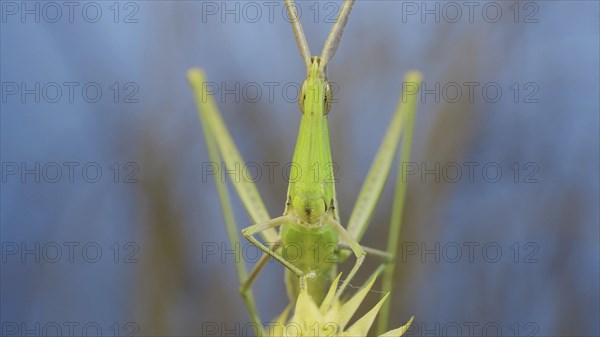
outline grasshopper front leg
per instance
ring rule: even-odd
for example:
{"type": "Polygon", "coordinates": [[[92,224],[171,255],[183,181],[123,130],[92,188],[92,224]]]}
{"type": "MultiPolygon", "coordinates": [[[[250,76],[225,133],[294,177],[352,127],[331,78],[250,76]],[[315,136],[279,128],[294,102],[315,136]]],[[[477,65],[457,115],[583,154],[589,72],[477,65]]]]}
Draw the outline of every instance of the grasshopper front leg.
{"type": "Polygon", "coordinates": [[[340,298],[343,292],[360,268],[366,256],[366,253],[357,241],[354,240],[349,234],[344,227],[339,224],[336,220],[331,217],[329,217],[326,221],[328,225],[332,226],[336,231],[340,237],[342,241],[348,245],[354,254],[356,258],[355,264],[344,281],[341,286],[338,290],[336,294],[336,298],[340,298]]]}
{"type": "Polygon", "coordinates": [[[273,257],[287,268],[293,272],[296,276],[301,277],[305,275],[301,270],[285,259],[282,255],[278,253],[274,250],[269,248],[254,237],[254,235],[269,229],[275,228],[295,220],[292,216],[282,216],[281,217],[275,218],[263,223],[247,227],[242,230],[242,235],[265,253],[273,257]]]}

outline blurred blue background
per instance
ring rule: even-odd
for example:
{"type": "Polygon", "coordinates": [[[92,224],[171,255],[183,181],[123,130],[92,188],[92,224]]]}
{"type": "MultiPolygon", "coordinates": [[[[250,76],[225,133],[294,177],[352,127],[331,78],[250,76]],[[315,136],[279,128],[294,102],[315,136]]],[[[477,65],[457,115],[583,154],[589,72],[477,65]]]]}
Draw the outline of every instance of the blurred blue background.
{"type": "MultiPolygon", "coordinates": [[[[233,258],[221,248],[230,249],[213,180],[204,166],[209,161],[192,96],[185,79],[187,69],[201,66],[217,89],[218,106],[244,158],[264,168],[256,182],[271,215],[282,213],[287,185],[281,167],[291,161],[300,116],[294,95],[305,71],[281,2],[186,1],[48,2],[2,0],[0,29],[1,123],[1,335],[90,335],[185,336],[207,334],[209,324],[217,324],[221,333],[243,334],[248,317],[239,294],[233,258]],[[281,163],[268,180],[267,162],[281,163]],[[213,243],[221,249],[216,256],[205,251],[213,243]]],[[[398,99],[404,73],[412,68],[423,72],[425,93],[418,106],[408,189],[390,323],[396,327],[415,315],[411,336],[518,336],[600,336],[599,165],[599,3],[595,1],[441,2],[357,1],[336,57],[329,66],[329,78],[338,90],[330,117],[333,157],[339,167],[337,188],[342,221],[346,221],[398,99]]],[[[313,54],[319,54],[341,1],[300,1],[301,19],[313,54]]],[[[270,263],[254,288],[262,318],[268,321],[287,305],[281,265],[270,263]]],[[[384,248],[387,236],[394,172],[363,241],[366,246],[384,248]]],[[[239,226],[251,223],[238,199],[234,205],[239,226]]],[[[364,279],[378,263],[370,259],[359,278],[364,279]]]]}

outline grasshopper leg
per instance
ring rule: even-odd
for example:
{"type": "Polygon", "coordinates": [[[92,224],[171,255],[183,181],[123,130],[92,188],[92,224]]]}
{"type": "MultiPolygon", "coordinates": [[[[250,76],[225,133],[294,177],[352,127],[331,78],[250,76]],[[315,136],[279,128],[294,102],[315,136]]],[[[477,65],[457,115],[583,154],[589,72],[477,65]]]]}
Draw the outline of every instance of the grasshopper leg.
{"type": "Polygon", "coordinates": [[[299,277],[305,276],[301,270],[285,259],[282,255],[278,253],[273,249],[271,249],[254,237],[254,235],[266,230],[278,227],[289,222],[294,221],[294,218],[289,216],[280,216],[282,217],[275,218],[263,223],[258,224],[247,227],[242,230],[242,235],[265,253],[271,256],[277,260],[299,277]]]}

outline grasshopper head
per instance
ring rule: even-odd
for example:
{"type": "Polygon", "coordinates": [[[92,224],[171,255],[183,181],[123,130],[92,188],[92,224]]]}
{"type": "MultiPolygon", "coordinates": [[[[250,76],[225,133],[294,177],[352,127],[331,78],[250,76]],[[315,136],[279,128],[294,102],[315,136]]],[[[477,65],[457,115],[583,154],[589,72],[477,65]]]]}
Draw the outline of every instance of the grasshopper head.
{"type": "Polygon", "coordinates": [[[299,95],[298,103],[301,112],[312,111],[317,110],[316,106],[322,106],[322,109],[317,109],[323,111],[323,115],[327,115],[331,109],[332,105],[332,89],[325,72],[325,68],[321,66],[321,58],[317,56],[311,57],[311,66],[306,78],[303,83],[299,95]]]}

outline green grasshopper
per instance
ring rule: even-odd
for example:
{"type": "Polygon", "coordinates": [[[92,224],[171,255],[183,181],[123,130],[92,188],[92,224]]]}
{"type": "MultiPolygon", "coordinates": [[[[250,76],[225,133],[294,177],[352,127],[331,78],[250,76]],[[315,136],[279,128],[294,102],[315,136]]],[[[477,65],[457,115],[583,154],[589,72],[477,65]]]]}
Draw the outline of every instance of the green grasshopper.
{"type": "MultiPolygon", "coordinates": [[[[336,293],[336,298],[340,297],[359,269],[368,253],[380,257],[389,262],[394,260],[399,238],[406,183],[399,173],[394,198],[394,210],[392,215],[388,245],[386,251],[363,247],[359,243],[366,230],[389,174],[400,139],[404,138],[401,159],[401,163],[409,160],[417,92],[421,74],[409,71],[405,79],[405,85],[400,102],[369,171],[352,212],[346,228],[341,225],[333,175],[333,165],[329,139],[328,115],[332,106],[332,90],[326,75],[326,65],[334,57],[355,0],[346,0],[326,41],[320,57],[311,55],[293,0],[285,0],[286,5],[300,54],[306,65],[307,74],[300,91],[298,102],[302,116],[291,168],[289,185],[283,215],[274,218],[269,215],[254,183],[244,180],[232,182],[242,202],[255,224],[242,230],[243,236],[265,253],[249,275],[241,262],[236,265],[241,284],[240,291],[253,321],[260,326],[261,321],[255,306],[251,286],[271,256],[286,267],[286,285],[289,297],[293,301],[297,296],[301,287],[308,287],[309,293],[317,304],[324,299],[328,280],[332,280],[337,272],[337,264],[353,253],[356,259],[352,268],[336,293]],[[296,254],[293,259],[285,255],[286,247],[294,246],[296,254]],[[258,233],[267,244],[255,238],[258,233]]],[[[187,77],[194,90],[200,118],[210,158],[214,162],[224,162],[226,167],[231,168],[244,163],[218,111],[211,95],[207,93],[203,71],[191,69],[187,77]]],[[[217,188],[229,236],[233,245],[240,244],[227,187],[217,179],[217,188]]],[[[384,269],[383,290],[388,293],[392,287],[394,264],[388,262],[384,269]]],[[[386,306],[380,315],[379,330],[387,328],[387,313],[390,307],[386,306]]]]}

